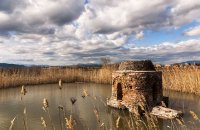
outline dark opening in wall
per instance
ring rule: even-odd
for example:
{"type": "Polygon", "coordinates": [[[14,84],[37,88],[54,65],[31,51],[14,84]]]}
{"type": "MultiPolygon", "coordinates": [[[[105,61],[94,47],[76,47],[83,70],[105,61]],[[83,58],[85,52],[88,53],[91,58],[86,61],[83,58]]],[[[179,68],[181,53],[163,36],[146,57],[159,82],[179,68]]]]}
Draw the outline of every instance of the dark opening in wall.
{"type": "Polygon", "coordinates": [[[157,103],[157,98],[158,90],[156,84],[156,82],[153,86],[152,91],[153,96],[152,94],[153,97],[153,102],[157,103]]]}
{"type": "Polygon", "coordinates": [[[123,96],[122,87],[121,83],[118,83],[117,86],[117,100],[122,100],[123,96]]]}

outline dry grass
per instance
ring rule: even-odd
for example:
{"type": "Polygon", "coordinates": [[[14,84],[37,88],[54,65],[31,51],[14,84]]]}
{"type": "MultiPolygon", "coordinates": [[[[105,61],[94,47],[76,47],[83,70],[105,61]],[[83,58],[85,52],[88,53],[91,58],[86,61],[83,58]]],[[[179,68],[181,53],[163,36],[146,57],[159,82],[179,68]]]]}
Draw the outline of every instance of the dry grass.
{"type": "Polygon", "coordinates": [[[164,89],[168,89],[182,92],[193,93],[199,95],[200,95],[200,66],[196,66],[193,65],[189,66],[180,66],[166,67],[158,69],[159,71],[160,69],[163,73],[163,85],[164,89]]]}
{"type": "MultiPolygon", "coordinates": [[[[88,67],[68,67],[64,68],[54,67],[46,68],[34,67],[30,68],[8,69],[0,69],[0,88],[17,87],[15,86],[28,85],[41,84],[52,83],[56,83],[60,80],[60,87],[63,81],[63,83],[76,82],[90,82],[106,84],[111,84],[112,78],[111,76],[112,72],[118,69],[118,64],[113,64],[115,65],[107,65],[100,68],[88,67]]],[[[192,66],[177,66],[169,67],[171,66],[161,67],[157,67],[157,70],[163,72],[163,85],[164,89],[176,90],[177,91],[183,92],[194,93],[200,95],[200,67],[191,65],[192,66]]]]}
{"type": "Polygon", "coordinates": [[[0,69],[0,88],[17,87],[17,86],[26,85],[44,84],[51,83],[57,83],[59,80],[66,83],[73,82],[90,82],[101,83],[106,84],[111,83],[111,73],[118,68],[118,65],[111,65],[109,66],[105,66],[101,68],[83,67],[85,68],[77,67],[71,67],[61,68],[57,67],[51,68],[53,67],[47,68],[34,67],[30,68],[21,68],[15,69],[17,68],[9,69],[0,69]]]}

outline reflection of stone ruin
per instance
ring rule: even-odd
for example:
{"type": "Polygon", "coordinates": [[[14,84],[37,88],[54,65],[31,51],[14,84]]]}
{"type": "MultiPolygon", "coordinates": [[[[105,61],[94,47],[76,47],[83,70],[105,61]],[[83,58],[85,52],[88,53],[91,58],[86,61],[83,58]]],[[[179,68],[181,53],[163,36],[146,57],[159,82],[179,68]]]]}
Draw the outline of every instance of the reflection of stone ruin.
{"type": "Polygon", "coordinates": [[[155,70],[154,66],[151,61],[125,61],[120,64],[119,69],[119,70],[113,73],[112,76],[112,95],[110,99],[108,100],[107,104],[110,106],[117,108],[126,108],[131,112],[136,113],[140,113],[140,111],[141,105],[145,105],[146,109],[148,106],[148,111],[151,111],[155,106],[160,105],[163,98],[162,87],[162,72],[159,72],[155,70]]]}

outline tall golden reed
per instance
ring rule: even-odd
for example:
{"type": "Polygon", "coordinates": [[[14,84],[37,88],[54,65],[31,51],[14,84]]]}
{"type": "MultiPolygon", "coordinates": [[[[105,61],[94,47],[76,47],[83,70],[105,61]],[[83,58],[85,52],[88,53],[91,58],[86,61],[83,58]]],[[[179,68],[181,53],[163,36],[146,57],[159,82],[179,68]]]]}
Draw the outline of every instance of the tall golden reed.
{"type": "Polygon", "coordinates": [[[39,67],[23,68],[2,69],[0,69],[0,88],[17,87],[17,86],[26,85],[44,84],[51,83],[57,83],[59,80],[66,83],[67,82],[90,82],[101,83],[106,84],[111,83],[111,74],[115,69],[116,71],[117,67],[106,66],[106,67],[99,68],[89,67],[69,67],[63,68],[55,67],[43,68],[39,67]]]}
{"type": "MultiPolygon", "coordinates": [[[[118,68],[118,64],[113,64],[111,65],[106,65],[102,67],[98,68],[92,67],[54,67],[44,68],[40,67],[22,68],[4,69],[0,69],[0,88],[17,87],[15,86],[28,85],[43,84],[50,83],[57,83],[59,80],[61,85],[61,83],[78,82],[89,82],[107,84],[111,84],[112,80],[111,76],[113,71],[116,71],[118,68]]],[[[157,67],[157,70],[163,72],[163,85],[164,89],[176,90],[177,91],[183,92],[194,93],[200,95],[200,67],[192,65],[188,66],[175,66],[157,67]]]]}
{"type": "Polygon", "coordinates": [[[164,89],[166,89],[178,91],[182,92],[193,93],[199,95],[200,95],[200,66],[189,65],[187,66],[179,66],[165,67],[158,70],[161,70],[163,73],[163,83],[164,89]]]}

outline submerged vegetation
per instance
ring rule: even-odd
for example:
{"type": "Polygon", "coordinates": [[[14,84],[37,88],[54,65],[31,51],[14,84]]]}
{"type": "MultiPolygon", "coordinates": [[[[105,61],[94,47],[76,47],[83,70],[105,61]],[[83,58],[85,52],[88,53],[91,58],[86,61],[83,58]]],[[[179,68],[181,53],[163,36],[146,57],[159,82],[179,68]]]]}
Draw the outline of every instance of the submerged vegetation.
{"type": "MultiPolygon", "coordinates": [[[[118,64],[114,64],[112,65],[106,65],[102,67],[94,68],[96,67],[54,67],[44,68],[40,67],[20,68],[4,69],[0,69],[0,88],[4,88],[13,87],[24,85],[32,85],[39,84],[56,83],[60,78],[63,82],[67,83],[74,82],[91,82],[96,83],[111,84],[112,77],[111,76],[113,71],[116,71],[118,68],[118,64]]],[[[164,89],[176,90],[177,91],[183,92],[194,93],[200,95],[200,67],[198,66],[190,65],[186,65],[188,66],[173,66],[157,67],[157,70],[163,72],[163,85],[164,89]]]]}

